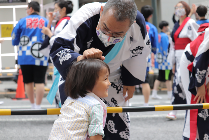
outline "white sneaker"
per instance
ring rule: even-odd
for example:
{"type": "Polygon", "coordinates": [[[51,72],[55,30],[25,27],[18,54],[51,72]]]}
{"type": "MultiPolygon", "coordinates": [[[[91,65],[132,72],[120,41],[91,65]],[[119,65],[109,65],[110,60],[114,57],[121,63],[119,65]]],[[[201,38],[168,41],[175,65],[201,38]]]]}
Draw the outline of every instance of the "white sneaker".
{"type": "Polygon", "coordinates": [[[165,117],[171,120],[176,120],[177,119],[176,115],[172,112],[171,112],[165,117]]]}
{"type": "Polygon", "coordinates": [[[157,95],[152,96],[154,95],[150,96],[153,98],[151,99],[161,99],[163,98],[157,95]]]}
{"type": "Polygon", "coordinates": [[[1,101],[0,100],[0,104],[3,104],[5,102],[1,101]]]}

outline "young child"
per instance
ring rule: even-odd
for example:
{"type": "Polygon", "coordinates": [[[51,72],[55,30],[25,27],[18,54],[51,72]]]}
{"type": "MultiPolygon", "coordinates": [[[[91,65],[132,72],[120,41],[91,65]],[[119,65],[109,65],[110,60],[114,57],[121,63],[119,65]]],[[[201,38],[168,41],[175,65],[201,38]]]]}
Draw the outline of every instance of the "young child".
{"type": "Polygon", "coordinates": [[[65,83],[65,92],[68,97],[63,105],[61,109],[61,113],[58,118],[54,123],[52,130],[49,137],[50,140],[55,139],[68,139],[91,140],[102,140],[102,137],[104,137],[104,133],[103,129],[105,125],[106,117],[107,113],[106,109],[106,105],[100,99],[108,96],[108,89],[111,84],[108,79],[110,71],[108,65],[104,62],[98,59],[85,59],[74,63],[70,69],[65,83]]]}

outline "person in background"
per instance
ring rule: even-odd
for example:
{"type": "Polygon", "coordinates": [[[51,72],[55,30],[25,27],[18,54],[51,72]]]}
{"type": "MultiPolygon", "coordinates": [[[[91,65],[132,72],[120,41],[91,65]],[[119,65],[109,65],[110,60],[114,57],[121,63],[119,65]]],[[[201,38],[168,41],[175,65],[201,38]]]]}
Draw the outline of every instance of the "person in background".
{"type": "MultiPolygon", "coordinates": [[[[43,27],[41,32],[48,36],[47,37],[42,44],[42,46],[40,49],[41,52],[46,53],[46,55],[49,55],[50,48],[49,42],[50,38],[54,35],[57,35],[67,24],[70,19],[70,17],[66,15],[69,14],[73,11],[73,5],[72,1],[67,1],[59,0],[61,1],[56,1],[54,7],[54,12],[51,12],[47,13],[48,19],[49,17],[49,22],[47,27],[43,27]],[[57,19],[54,31],[52,31],[50,30],[52,22],[55,18],[56,21],[57,19]]],[[[52,86],[47,96],[47,100],[48,100],[50,104],[52,104],[54,99],[57,107],[61,107],[61,103],[59,94],[58,85],[59,79],[61,79],[62,78],[56,68],[54,66],[54,74],[55,78],[52,86]]]]}
{"type": "Polygon", "coordinates": [[[205,17],[207,13],[207,7],[203,5],[199,5],[197,8],[196,12],[199,18],[198,22],[197,20],[196,23],[200,25],[205,23],[209,23],[209,20],[205,18],[205,17]]]}
{"type": "Polygon", "coordinates": [[[13,46],[17,45],[19,46],[18,55],[18,64],[19,64],[22,71],[23,76],[23,80],[25,84],[25,90],[29,99],[31,103],[31,108],[34,109],[40,109],[43,96],[44,96],[44,90],[45,76],[48,64],[48,57],[45,56],[38,51],[38,50],[41,46],[41,44],[44,40],[45,37],[43,33],[41,33],[42,28],[48,24],[48,20],[45,18],[40,16],[39,14],[40,10],[40,6],[38,2],[34,1],[28,3],[27,12],[28,16],[24,18],[23,18],[17,23],[12,32],[12,44],[13,46]],[[34,85],[35,83],[36,91],[36,101],[35,103],[34,96],[34,85]]]}
{"type": "MultiPolygon", "coordinates": [[[[142,92],[144,96],[144,100],[145,100],[144,106],[148,106],[149,105],[148,103],[150,94],[150,90],[149,79],[149,71],[151,70],[151,66],[155,67],[154,66],[154,55],[156,52],[156,51],[158,44],[158,32],[156,27],[148,21],[152,18],[153,13],[153,9],[150,5],[146,5],[141,8],[141,12],[143,15],[145,19],[146,23],[146,28],[149,35],[149,36],[151,43],[152,50],[151,57],[149,56],[148,60],[148,64],[146,76],[145,82],[142,85],[142,92]],[[153,62],[153,66],[152,64],[153,62]]],[[[155,99],[161,99],[161,97],[157,95],[157,92],[154,93],[156,94],[152,94],[152,98],[155,99]]]]}
{"type": "MultiPolygon", "coordinates": [[[[208,72],[209,64],[208,58],[209,54],[209,23],[203,23],[205,24],[201,24],[198,30],[199,36],[193,41],[187,45],[181,58],[180,67],[180,75],[181,73],[183,87],[185,91],[186,95],[187,104],[192,104],[209,103],[209,70],[208,72]]],[[[186,110],[185,121],[183,132],[183,139],[186,140],[196,140],[194,139],[203,140],[207,140],[209,137],[209,120],[208,113],[209,109],[205,108],[202,109],[196,109],[186,110]]]]}
{"type": "MultiPolygon", "coordinates": [[[[171,34],[172,39],[174,43],[175,48],[170,47],[170,50],[168,54],[169,63],[171,64],[173,68],[173,73],[175,70],[175,75],[173,81],[172,98],[171,100],[172,104],[186,104],[186,96],[182,85],[180,73],[180,59],[187,44],[194,40],[198,36],[197,31],[199,27],[199,26],[194,20],[189,17],[188,16],[190,12],[190,8],[188,4],[186,2],[182,1],[179,1],[175,7],[175,13],[178,18],[179,18],[178,22],[175,23],[173,30],[171,34]]],[[[177,111],[175,110],[173,111],[172,111],[166,116],[168,119],[175,120],[176,118],[177,111]]]]}
{"type": "Polygon", "coordinates": [[[169,40],[169,36],[166,34],[169,30],[169,23],[166,21],[161,21],[159,25],[159,27],[161,30],[161,31],[158,36],[159,45],[156,47],[158,47],[156,52],[155,59],[155,68],[159,70],[158,78],[156,79],[154,83],[154,87],[152,91],[152,95],[155,95],[161,82],[166,82],[167,91],[168,99],[171,99],[172,93],[172,84],[171,80],[172,72],[172,66],[167,61],[167,56],[168,48],[170,45],[169,40]]]}

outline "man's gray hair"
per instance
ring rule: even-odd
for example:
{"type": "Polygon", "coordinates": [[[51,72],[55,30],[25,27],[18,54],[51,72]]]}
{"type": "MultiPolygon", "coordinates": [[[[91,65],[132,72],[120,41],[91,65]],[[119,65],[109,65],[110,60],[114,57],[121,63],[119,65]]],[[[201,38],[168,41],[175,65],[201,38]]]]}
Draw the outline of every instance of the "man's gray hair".
{"type": "Polygon", "coordinates": [[[108,0],[104,7],[103,11],[104,15],[109,9],[113,9],[114,11],[114,17],[115,17],[117,21],[123,21],[127,19],[130,19],[130,24],[131,26],[134,22],[136,18],[137,14],[137,7],[134,1],[135,0],[108,0]]]}

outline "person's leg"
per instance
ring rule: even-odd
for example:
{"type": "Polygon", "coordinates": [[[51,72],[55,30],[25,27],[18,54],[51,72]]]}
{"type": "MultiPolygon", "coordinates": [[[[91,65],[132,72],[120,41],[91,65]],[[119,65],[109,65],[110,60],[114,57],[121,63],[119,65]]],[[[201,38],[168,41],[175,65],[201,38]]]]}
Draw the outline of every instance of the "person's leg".
{"type": "Polygon", "coordinates": [[[150,93],[150,85],[147,83],[143,83],[142,86],[142,92],[144,96],[144,106],[148,106],[149,104],[148,105],[150,93]]]}
{"type": "Polygon", "coordinates": [[[36,72],[34,74],[35,78],[34,76],[34,80],[36,89],[36,109],[40,109],[42,107],[40,107],[44,94],[44,90],[45,76],[47,69],[47,67],[45,66],[34,66],[34,68],[36,72]]]}
{"type": "Polygon", "coordinates": [[[154,83],[154,86],[152,92],[152,98],[155,99],[161,99],[161,97],[157,95],[158,88],[160,84],[160,81],[156,79],[154,83]]]}
{"type": "Polygon", "coordinates": [[[37,83],[35,84],[36,90],[36,105],[40,106],[41,103],[44,95],[44,83],[37,83]]]}
{"type": "Polygon", "coordinates": [[[167,89],[168,99],[171,99],[172,95],[172,82],[173,81],[169,80],[167,82],[166,80],[166,85],[167,89]]]}
{"type": "Polygon", "coordinates": [[[19,66],[21,67],[23,77],[23,81],[25,85],[25,91],[27,95],[27,96],[29,99],[31,104],[31,108],[33,109],[35,108],[34,93],[34,86],[33,71],[34,73],[33,68],[33,66],[31,65],[23,65],[19,66]]]}
{"type": "Polygon", "coordinates": [[[32,82],[30,83],[26,83],[25,86],[25,91],[32,105],[33,103],[34,105],[34,83],[32,82]]]}
{"type": "Polygon", "coordinates": [[[164,80],[164,76],[161,76],[165,73],[164,72],[163,70],[159,70],[158,78],[155,80],[154,85],[152,92],[152,98],[155,99],[162,99],[162,97],[158,96],[157,93],[159,86],[162,80],[163,81],[164,80]]]}

